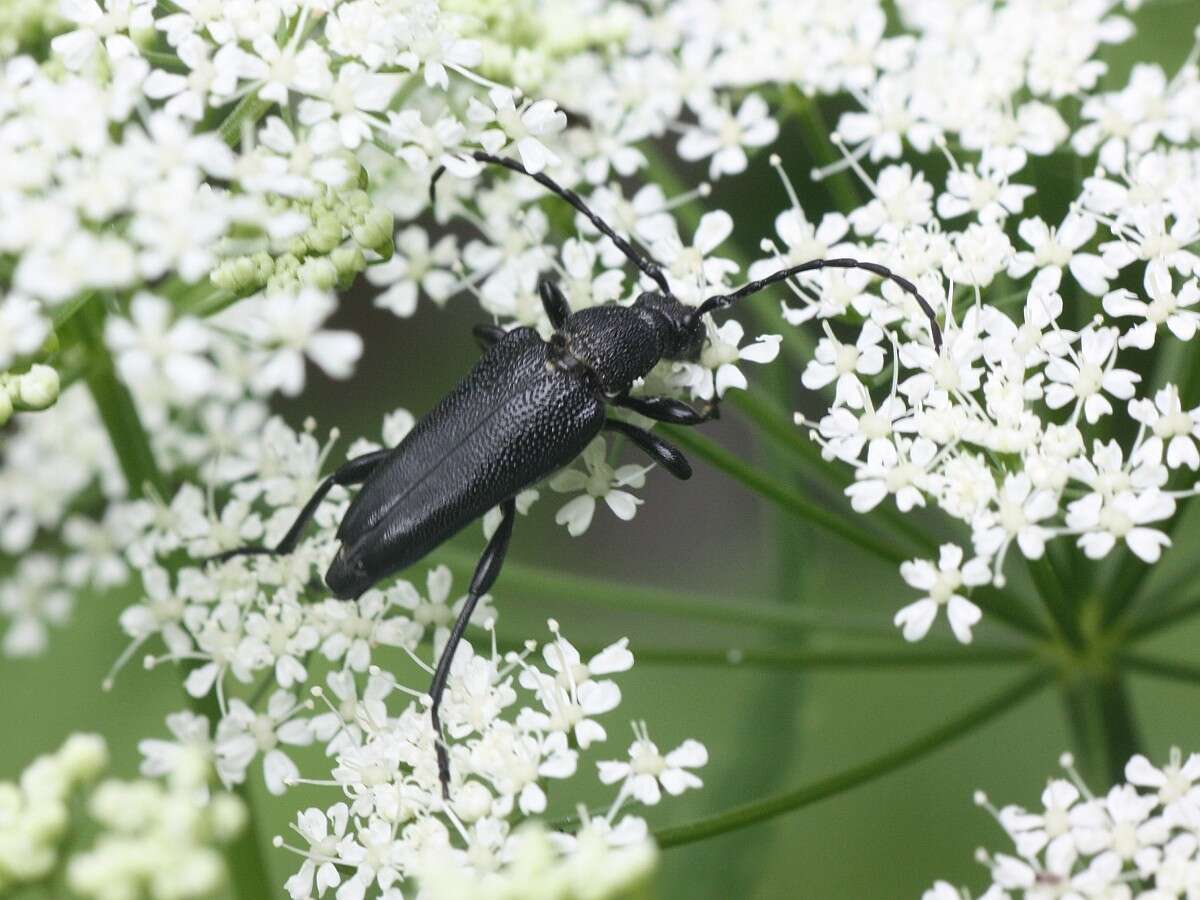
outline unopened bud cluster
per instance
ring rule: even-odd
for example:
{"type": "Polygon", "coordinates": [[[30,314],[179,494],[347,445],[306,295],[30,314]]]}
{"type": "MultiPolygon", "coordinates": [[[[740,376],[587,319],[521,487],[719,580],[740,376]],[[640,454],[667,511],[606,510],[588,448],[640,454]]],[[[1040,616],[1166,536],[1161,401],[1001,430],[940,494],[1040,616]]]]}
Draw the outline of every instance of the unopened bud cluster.
{"type": "Polygon", "coordinates": [[[225,866],[217,845],[233,840],[245,826],[246,815],[241,801],[229,794],[206,796],[207,771],[197,781],[174,776],[168,783],[143,779],[128,781],[110,779],[95,783],[110,763],[105,740],[94,734],[73,734],[57,752],[36,758],[13,783],[0,781],[0,895],[26,888],[35,890],[64,870],[71,896],[90,898],[135,897],[168,898],[172,900],[210,896],[225,883],[225,866]],[[68,854],[67,839],[82,832],[93,833],[100,828],[90,846],[68,854]],[[84,809],[91,824],[81,821],[84,809]]]}
{"type": "Polygon", "coordinates": [[[305,287],[327,290],[348,288],[358,274],[367,267],[368,254],[387,260],[393,253],[393,215],[387,209],[374,205],[365,190],[337,191],[328,187],[319,187],[314,197],[301,199],[274,198],[276,213],[302,217],[308,225],[273,248],[230,258],[218,265],[210,276],[214,284],[238,296],[248,296],[263,290],[274,293],[295,292],[305,287]]]}
{"type": "Polygon", "coordinates": [[[33,364],[25,373],[0,373],[0,426],[5,425],[15,412],[28,411],[43,411],[54,405],[58,398],[60,389],[59,373],[51,366],[40,364],[33,364]]]}

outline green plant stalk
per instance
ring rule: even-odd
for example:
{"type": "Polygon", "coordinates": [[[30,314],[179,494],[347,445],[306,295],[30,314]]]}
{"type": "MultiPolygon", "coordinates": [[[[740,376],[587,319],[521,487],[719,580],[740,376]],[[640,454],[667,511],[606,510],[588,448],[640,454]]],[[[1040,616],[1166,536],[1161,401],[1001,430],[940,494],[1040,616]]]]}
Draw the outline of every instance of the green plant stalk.
{"type": "Polygon", "coordinates": [[[1200,666],[1168,660],[1163,660],[1140,654],[1126,652],[1119,655],[1117,660],[1131,671],[1155,677],[1196,685],[1200,683],[1200,666]]]}
{"type": "MultiPolygon", "coordinates": [[[[784,90],[784,105],[799,117],[802,127],[802,139],[809,154],[822,168],[842,158],[828,137],[830,133],[817,100],[803,95],[799,90],[793,88],[784,90]]],[[[848,214],[863,205],[860,188],[849,171],[842,170],[824,179],[820,183],[826,187],[839,211],[848,214]]]]}
{"type": "MultiPolygon", "coordinates": [[[[240,900],[264,900],[279,893],[279,887],[272,884],[260,839],[256,818],[255,807],[249,781],[244,781],[232,789],[242,802],[247,816],[246,824],[242,835],[227,845],[225,856],[233,895],[240,900]]],[[[215,694],[211,692],[203,698],[197,698],[187,695],[189,705],[194,712],[203,716],[214,725],[222,718],[215,694]]]]}
{"type": "MultiPolygon", "coordinates": [[[[505,563],[502,581],[504,589],[514,595],[585,603],[592,607],[681,617],[695,621],[719,624],[752,626],[801,632],[819,625],[821,621],[804,611],[778,606],[759,600],[728,600],[672,590],[627,584],[614,588],[614,582],[539,568],[510,560],[505,563]]],[[[423,567],[444,564],[460,579],[469,578],[478,562],[478,553],[444,544],[433,551],[419,564],[423,567]]]]}
{"type": "Polygon", "coordinates": [[[1103,671],[1081,675],[1063,683],[1062,698],[1080,769],[1087,781],[1096,786],[1105,786],[1122,782],[1126,761],[1138,751],[1139,741],[1125,682],[1118,671],[1103,671]]]}
{"type": "Polygon", "coordinates": [[[1053,564],[1046,555],[1037,560],[1026,560],[1029,572],[1046,609],[1052,618],[1060,635],[1067,645],[1080,650],[1084,645],[1084,639],[1076,613],[1076,605],[1068,595],[1066,589],[1053,564]]]}
{"type": "MultiPolygon", "coordinates": [[[[1179,603],[1167,605],[1166,600],[1174,590],[1157,593],[1147,604],[1152,607],[1156,605],[1155,601],[1161,601],[1157,610],[1136,620],[1128,626],[1125,635],[1131,640],[1139,640],[1154,634],[1165,628],[1200,612],[1200,594],[1195,594],[1187,600],[1179,603]]],[[[1195,573],[1189,573],[1189,586],[1194,583],[1195,573]]],[[[1176,585],[1177,589],[1184,585],[1176,585]]]]}
{"type": "MultiPolygon", "coordinates": [[[[721,666],[792,671],[859,669],[926,668],[964,665],[972,667],[1033,661],[1033,651],[1028,649],[995,647],[952,648],[944,649],[922,648],[901,651],[846,649],[789,650],[784,648],[756,648],[704,649],[649,647],[635,651],[638,663],[680,666],[721,666]]],[[[581,653],[587,656],[590,651],[582,648],[581,653]]]]}
{"type": "MultiPolygon", "coordinates": [[[[782,409],[772,400],[759,393],[738,391],[726,401],[742,412],[763,430],[766,436],[801,460],[811,474],[823,481],[828,481],[843,488],[854,480],[847,467],[839,466],[823,458],[816,444],[802,435],[782,409]]],[[[887,523],[894,536],[905,539],[916,545],[918,553],[937,554],[938,541],[922,529],[914,529],[912,521],[890,506],[882,506],[873,511],[872,517],[887,523]]],[[[839,509],[847,513],[844,502],[839,509]]]]}
{"type": "Polygon", "coordinates": [[[219,133],[222,139],[229,147],[234,148],[239,145],[242,139],[245,127],[251,126],[259,121],[274,104],[270,101],[261,99],[255,91],[242,98],[221,124],[219,128],[219,133]]]}
{"type": "Polygon", "coordinates": [[[105,311],[101,302],[79,306],[68,327],[86,354],[88,362],[84,376],[125,478],[131,497],[138,498],[145,495],[147,487],[157,490],[160,495],[165,495],[163,478],[157,466],[147,433],[142,423],[132,396],[120,379],[103,337],[105,311]]]}
{"type": "Polygon", "coordinates": [[[661,426],[671,440],[795,516],[834,533],[871,554],[890,563],[897,564],[908,559],[908,554],[891,543],[848,522],[794,490],[776,483],[772,478],[712,441],[682,427],[661,426]]]}
{"type": "Polygon", "coordinates": [[[890,773],[949,744],[1018,705],[1049,682],[1049,670],[1038,668],[984,703],[934,729],[926,734],[879,757],[824,779],[687,824],[656,830],[655,836],[661,847],[672,847],[696,842],[768,820],[842,793],[890,773]]]}

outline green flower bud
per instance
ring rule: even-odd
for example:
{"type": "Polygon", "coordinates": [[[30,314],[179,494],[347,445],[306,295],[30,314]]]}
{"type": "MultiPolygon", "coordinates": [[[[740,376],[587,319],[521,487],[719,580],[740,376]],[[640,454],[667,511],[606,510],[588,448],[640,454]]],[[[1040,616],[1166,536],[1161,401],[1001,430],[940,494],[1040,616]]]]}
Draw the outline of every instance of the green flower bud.
{"type": "Polygon", "coordinates": [[[302,283],[323,290],[330,290],[335,286],[338,280],[338,272],[334,264],[329,257],[321,256],[307,258],[299,268],[297,275],[302,283]]]}
{"type": "Polygon", "coordinates": [[[343,223],[331,213],[323,215],[315,221],[313,228],[306,232],[304,239],[313,252],[319,254],[328,254],[342,242],[344,233],[343,223]]]}
{"type": "Polygon", "coordinates": [[[12,417],[14,410],[13,403],[8,391],[2,381],[0,381],[0,427],[3,427],[12,417]]]}
{"type": "Polygon", "coordinates": [[[300,266],[300,258],[289,253],[279,256],[275,261],[274,274],[279,275],[294,275],[298,270],[300,266]]]}
{"type": "Polygon", "coordinates": [[[60,389],[59,373],[52,367],[35,363],[26,374],[19,376],[18,385],[17,405],[25,410],[39,411],[50,407],[57,401],[60,389]]]}
{"type": "Polygon", "coordinates": [[[390,211],[377,207],[366,214],[365,218],[362,224],[353,229],[352,236],[355,242],[365,249],[372,250],[386,257],[390,257],[394,224],[394,220],[390,211]]]}
{"type": "Polygon", "coordinates": [[[362,250],[356,245],[347,245],[336,249],[329,257],[338,274],[338,282],[340,286],[345,287],[349,285],[357,274],[365,268],[366,262],[362,250]]]}

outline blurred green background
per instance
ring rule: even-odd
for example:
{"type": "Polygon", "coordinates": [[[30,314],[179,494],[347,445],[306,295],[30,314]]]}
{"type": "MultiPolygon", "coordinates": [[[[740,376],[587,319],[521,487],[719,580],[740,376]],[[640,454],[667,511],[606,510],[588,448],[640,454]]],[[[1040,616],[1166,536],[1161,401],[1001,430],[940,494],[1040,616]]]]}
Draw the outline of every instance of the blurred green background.
{"type": "MultiPolygon", "coordinates": [[[[1005,850],[1003,834],[970,797],[980,787],[997,802],[1033,804],[1069,742],[1059,695],[1052,688],[973,734],[882,780],[751,829],[665,853],[658,893],[662,898],[915,898],[938,877],[977,887],[987,882],[972,853],[981,844],[1005,850]]],[[[651,812],[651,824],[679,823],[841,770],[924,732],[998,690],[1017,674],[1003,666],[802,673],[642,664],[622,680],[625,702],[610,724],[609,745],[586,760],[623,756],[630,736],[625,720],[644,717],[664,750],[689,736],[704,740],[712,754],[704,789],[651,812]]],[[[895,571],[829,535],[782,520],[758,498],[702,465],[694,481],[684,485],[655,472],[635,522],[623,525],[602,509],[585,539],[574,540],[551,522],[558,503],[552,495],[519,521],[511,558],[528,564],[630,583],[829,610],[840,619],[866,623],[884,633],[886,647],[902,643],[888,623],[896,609],[915,598],[895,571]]],[[[109,738],[119,773],[136,772],[138,739],[165,734],[163,715],[186,705],[175,672],[125,669],[112,693],[101,693],[100,680],[125,643],[115,623],[129,596],[81,597],[71,626],[55,633],[50,654],[28,663],[0,659],[0,777],[12,776],[37,753],[54,748],[72,730],[96,730],[109,738]]],[[[310,372],[311,388],[302,400],[279,407],[294,424],[310,414],[348,435],[377,435],[380,417],[399,405],[421,413],[456,380],[477,354],[468,328],[481,317],[476,304],[462,297],[441,311],[425,303],[416,318],[401,323],[357,295],[344,304],[340,323],[367,336],[367,353],[353,381],[335,385],[310,372]]],[[[545,616],[559,618],[568,637],[591,646],[629,634],[635,654],[639,646],[777,646],[790,640],[759,630],[693,626],[654,616],[599,611],[566,595],[557,603],[535,602],[507,588],[502,575],[495,592],[503,633],[541,635],[545,616]]],[[[1135,60],[1157,60],[1171,73],[1190,48],[1200,3],[1155,2],[1135,14],[1140,34],[1132,43],[1110,50],[1107,86],[1121,85],[1135,60]]],[[[1131,686],[1145,751],[1161,759],[1171,745],[1200,750],[1200,718],[1196,688],[1136,678],[1131,686]]],[[[772,172],[761,158],[750,172],[717,190],[707,204],[733,212],[742,246],[754,248],[786,201],[772,172]]],[[[332,793],[311,790],[273,799],[256,790],[264,822],[258,837],[280,884],[299,862],[269,844],[298,807],[335,802],[332,793]]],[[[793,477],[732,410],[705,434],[786,480],[793,477]]],[[[832,207],[806,176],[813,162],[787,134],[779,146],[798,148],[783,160],[812,212],[832,207]]],[[[1176,659],[1195,660],[1200,620],[1193,620],[1153,646],[1176,659]]],[[[1200,521],[1183,522],[1156,582],[1198,545],[1200,521]]],[[[798,387],[799,372],[775,366],[773,373],[749,366],[752,388],[774,377],[798,387]]],[[[327,770],[318,751],[301,755],[304,774],[321,778],[327,770]]],[[[833,504],[845,501],[808,483],[804,490],[833,504]]],[[[979,638],[1003,640],[1006,633],[985,623],[979,638]]],[[[462,544],[478,549],[482,538],[474,528],[462,544]]],[[[912,527],[936,527],[936,518],[920,517],[912,527]]],[[[408,574],[422,585],[423,569],[408,574]]]]}

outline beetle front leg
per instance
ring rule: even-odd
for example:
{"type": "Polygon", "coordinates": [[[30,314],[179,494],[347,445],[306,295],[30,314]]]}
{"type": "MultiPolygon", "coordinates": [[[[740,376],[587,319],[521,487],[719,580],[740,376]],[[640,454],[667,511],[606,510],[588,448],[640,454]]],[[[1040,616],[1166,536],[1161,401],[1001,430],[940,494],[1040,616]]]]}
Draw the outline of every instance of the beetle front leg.
{"type": "Polygon", "coordinates": [[[614,431],[629,437],[635,444],[676,477],[682,480],[690,479],[693,470],[680,450],[668,442],[648,431],[626,422],[611,419],[603,425],[606,430],[614,431]]]}
{"type": "Polygon", "coordinates": [[[337,470],[322,481],[300,512],[289,530],[275,547],[247,546],[227,551],[208,557],[204,562],[223,562],[234,557],[246,555],[284,555],[293,551],[298,544],[304,529],[314,516],[321,503],[334,485],[348,486],[362,483],[391,452],[391,448],[384,448],[347,461],[337,470]]]}
{"type": "Polygon", "coordinates": [[[442,734],[439,712],[453,658],[467,625],[480,597],[490,589],[500,572],[511,538],[515,516],[515,500],[511,498],[500,503],[502,518],[497,529],[488,543],[472,577],[466,599],[439,658],[429,692],[431,699],[430,707],[440,783],[444,800],[449,798],[450,769],[448,752],[442,734]]]}
{"type": "Polygon", "coordinates": [[[506,336],[507,332],[501,326],[490,324],[478,324],[473,327],[472,331],[481,349],[487,351],[499,341],[506,336]]]}

